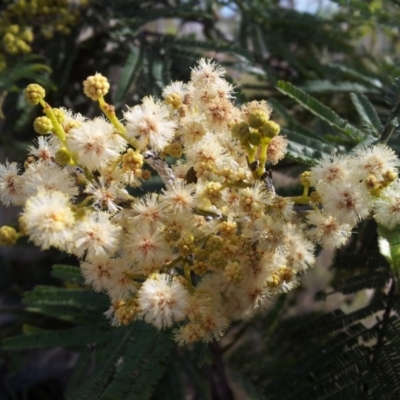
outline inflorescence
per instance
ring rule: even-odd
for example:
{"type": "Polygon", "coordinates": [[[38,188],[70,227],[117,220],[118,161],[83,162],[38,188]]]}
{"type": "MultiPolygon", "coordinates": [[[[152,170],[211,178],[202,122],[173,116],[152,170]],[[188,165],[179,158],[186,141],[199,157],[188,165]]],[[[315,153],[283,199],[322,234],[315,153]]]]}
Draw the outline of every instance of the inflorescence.
{"type": "Polygon", "coordinates": [[[392,150],[384,145],[364,148],[346,156],[340,155],[324,159],[299,178],[304,189],[300,197],[282,197],[275,193],[271,175],[265,168],[266,163],[275,164],[285,156],[287,141],[280,133],[279,125],[271,120],[271,109],[265,101],[253,101],[239,107],[234,104],[234,87],[224,79],[225,70],[210,60],[201,59],[192,71],[189,83],[173,82],[163,90],[163,100],[145,97],[141,104],[125,110],[122,122],[117,118],[113,106],[103,100],[109,89],[108,80],[99,73],[84,81],[84,93],[98,103],[105,116],[89,119],[64,108],[54,109],[45,101],[45,90],[37,84],[28,85],[25,93],[28,103],[42,105],[45,114],[34,121],[34,129],[39,135],[36,143],[29,147],[29,155],[23,167],[12,161],[0,166],[0,199],[3,204],[23,206],[18,230],[4,225],[0,230],[1,244],[13,244],[23,234],[43,250],[53,247],[77,256],[86,283],[110,296],[112,306],[107,314],[114,325],[127,324],[141,318],[159,329],[174,327],[175,340],[181,344],[219,339],[233,320],[248,320],[266,308],[277,294],[289,291],[298,284],[300,275],[314,263],[315,244],[332,249],[343,246],[358,221],[371,217],[390,230],[400,225],[400,182],[396,174],[400,161],[392,150]],[[144,192],[141,197],[133,196],[131,189],[140,187],[149,176],[150,167],[162,180],[164,189],[156,193],[144,192]],[[297,212],[297,205],[307,205],[306,212],[297,212]]]}

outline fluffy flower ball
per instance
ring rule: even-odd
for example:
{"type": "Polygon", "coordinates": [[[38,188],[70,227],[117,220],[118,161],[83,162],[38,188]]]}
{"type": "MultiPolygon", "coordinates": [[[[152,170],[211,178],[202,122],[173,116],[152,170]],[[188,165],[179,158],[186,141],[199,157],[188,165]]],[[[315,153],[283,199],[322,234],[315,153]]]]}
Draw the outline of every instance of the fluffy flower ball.
{"type": "Polygon", "coordinates": [[[186,316],[189,297],[188,293],[181,283],[172,279],[169,275],[162,273],[153,273],[142,285],[138,293],[138,303],[141,311],[141,315],[147,323],[153,324],[156,328],[160,329],[170,327],[176,322],[182,321],[186,316]]]}

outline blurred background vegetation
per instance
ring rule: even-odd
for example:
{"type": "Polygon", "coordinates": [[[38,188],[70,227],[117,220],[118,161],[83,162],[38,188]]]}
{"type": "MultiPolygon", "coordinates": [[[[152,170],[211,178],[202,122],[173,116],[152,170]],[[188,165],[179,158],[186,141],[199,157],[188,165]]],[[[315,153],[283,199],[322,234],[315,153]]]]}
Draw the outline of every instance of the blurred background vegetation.
{"type": "MultiPolygon", "coordinates": [[[[385,139],[399,154],[400,146],[398,117],[400,85],[400,1],[392,0],[219,0],[114,0],[4,0],[0,5],[0,153],[2,160],[24,161],[27,147],[36,136],[31,125],[40,110],[23,102],[22,90],[33,81],[46,87],[46,100],[54,107],[64,106],[88,116],[100,113],[82,93],[82,80],[98,71],[109,78],[112,88],[107,101],[115,105],[119,116],[124,106],[138,104],[144,95],[159,96],[163,87],[173,80],[189,80],[191,68],[200,57],[212,57],[227,68],[229,80],[235,84],[238,103],[265,98],[274,108],[273,118],[280,123],[290,141],[288,157],[274,168],[274,182],[279,194],[299,193],[297,175],[324,154],[347,152],[359,145],[385,139]]],[[[76,261],[54,251],[40,252],[23,240],[13,248],[0,248],[0,339],[4,340],[0,353],[0,399],[280,399],[393,399],[400,398],[400,323],[398,319],[399,301],[397,292],[386,287],[394,275],[378,250],[376,225],[367,221],[359,226],[351,242],[337,254],[320,250],[316,268],[304,275],[300,288],[277,299],[266,313],[253,321],[233,326],[221,343],[177,349],[171,343],[168,332],[158,335],[151,329],[140,324],[118,329],[109,327],[102,314],[108,307],[106,298],[83,288],[76,261]],[[131,356],[132,362],[119,368],[120,356],[131,356]]],[[[2,224],[16,223],[18,209],[2,208],[1,213],[2,224]]]]}

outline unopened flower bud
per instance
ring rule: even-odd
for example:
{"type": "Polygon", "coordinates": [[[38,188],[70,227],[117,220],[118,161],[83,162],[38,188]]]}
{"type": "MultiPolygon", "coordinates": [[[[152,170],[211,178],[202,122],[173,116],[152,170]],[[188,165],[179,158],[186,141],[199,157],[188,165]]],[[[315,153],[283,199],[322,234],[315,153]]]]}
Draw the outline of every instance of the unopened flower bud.
{"type": "Polygon", "coordinates": [[[249,119],[249,123],[250,127],[257,129],[260,128],[266,124],[269,120],[268,115],[264,112],[261,110],[255,110],[250,114],[249,119]]]}
{"type": "Polygon", "coordinates": [[[15,42],[16,38],[12,33],[9,32],[4,35],[2,40],[4,45],[7,46],[15,42]]]}
{"type": "Polygon", "coordinates": [[[84,88],[84,94],[88,97],[95,101],[104,96],[109,92],[110,85],[106,77],[97,72],[94,76],[90,76],[83,82],[84,88]]]}
{"type": "Polygon", "coordinates": [[[34,129],[38,134],[43,135],[51,133],[53,129],[53,126],[51,121],[48,117],[44,116],[40,116],[42,117],[37,117],[34,121],[33,125],[34,129]]]}
{"type": "Polygon", "coordinates": [[[9,246],[11,246],[15,244],[18,238],[18,234],[14,227],[7,226],[4,226],[0,227],[0,245],[9,246]]]}
{"type": "Polygon", "coordinates": [[[26,101],[31,104],[34,105],[38,104],[40,100],[42,100],[45,96],[45,89],[41,86],[37,84],[29,84],[25,90],[25,93],[24,91],[26,101]]]}
{"type": "Polygon", "coordinates": [[[69,121],[63,125],[64,131],[65,131],[67,135],[71,129],[77,128],[83,125],[82,124],[82,123],[78,121],[75,120],[71,120],[69,121]]]}
{"type": "Polygon", "coordinates": [[[66,148],[61,148],[56,152],[55,156],[55,160],[58,164],[62,166],[66,166],[70,163],[71,159],[71,155],[70,154],[66,148]]]}
{"type": "Polygon", "coordinates": [[[18,49],[20,53],[27,53],[31,52],[31,47],[23,40],[19,39],[17,40],[16,40],[15,44],[18,49]]]}
{"type": "Polygon", "coordinates": [[[36,161],[34,157],[32,156],[28,156],[26,160],[24,162],[24,168],[27,169],[36,161]]]}
{"type": "Polygon", "coordinates": [[[172,106],[174,109],[178,109],[182,104],[182,100],[180,96],[176,93],[171,93],[165,97],[165,103],[172,106]]]}
{"type": "Polygon", "coordinates": [[[268,287],[273,288],[274,288],[281,284],[281,277],[275,272],[267,279],[266,283],[268,287]]]}
{"type": "Polygon", "coordinates": [[[27,226],[26,217],[23,215],[19,217],[18,222],[19,226],[19,230],[22,235],[26,235],[27,233],[27,226]]]}
{"type": "Polygon", "coordinates": [[[232,125],[231,133],[232,131],[232,136],[240,140],[241,143],[246,143],[248,140],[250,134],[249,125],[244,122],[240,122],[242,123],[232,125]]]}
{"type": "Polygon", "coordinates": [[[179,143],[172,143],[168,145],[163,149],[164,152],[172,157],[176,158],[180,158],[181,157],[183,152],[183,148],[181,144],[179,143]]]}
{"type": "Polygon", "coordinates": [[[280,129],[279,125],[273,121],[269,121],[261,128],[262,136],[270,138],[272,138],[278,135],[279,135],[280,129]]]}
{"type": "Polygon", "coordinates": [[[32,30],[33,29],[28,28],[26,29],[25,29],[23,33],[22,33],[20,37],[25,41],[29,43],[31,43],[33,41],[34,37],[32,30]]]}
{"type": "Polygon", "coordinates": [[[19,25],[13,24],[8,27],[8,32],[9,32],[15,35],[19,33],[19,25]]]}
{"type": "Polygon", "coordinates": [[[242,280],[243,276],[244,275],[242,266],[237,262],[229,261],[225,267],[224,269],[223,276],[226,281],[230,283],[233,282],[238,282],[242,280]]]}
{"type": "Polygon", "coordinates": [[[311,186],[310,171],[306,171],[302,173],[300,177],[300,182],[303,186],[307,186],[307,187],[311,186]]]}
{"type": "Polygon", "coordinates": [[[398,175],[397,172],[391,169],[388,169],[383,175],[384,181],[390,183],[396,180],[398,175]]]}
{"type": "Polygon", "coordinates": [[[373,175],[371,174],[366,178],[365,183],[367,187],[367,188],[371,190],[376,189],[379,187],[379,183],[377,178],[373,175]]]}
{"type": "Polygon", "coordinates": [[[144,159],[143,160],[143,155],[138,152],[137,152],[132,149],[128,149],[128,150],[122,157],[123,170],[126,171],[141,169],[143,165],[144,159]]]}
{"type": "Polygon", "coordinates": [[[53,112],[58,122],[61,123],[65,120],[65,113],[62,109],[58,108],[53,108],[53,112]]]}

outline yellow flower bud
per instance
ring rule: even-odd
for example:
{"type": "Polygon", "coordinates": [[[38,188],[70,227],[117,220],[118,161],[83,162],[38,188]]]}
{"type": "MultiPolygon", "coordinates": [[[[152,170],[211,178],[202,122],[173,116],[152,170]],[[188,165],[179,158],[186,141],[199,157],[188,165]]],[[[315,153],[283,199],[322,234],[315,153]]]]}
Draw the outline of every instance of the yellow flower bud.
{"type": "Polygon", "coordinates": [[[260,110],[254,110],[249,116],[249,123],[250,127],[257,129],[262,127],[263,126],[269,121],[269,117],[268,116],[264,111],[260,110]]]}
{"type": "Polygon", "coordinates": [[[367,187],[369,190],[373,190],[379,188],[380,184],[375,176],[371,174],[366,178],[365,183],[367,187]]]}
{"type": "Polygon", "coordinates": [[[65,148],[61,148],[56,152],[55,156],[55,160],[59,165],[64,166],[65,166],[69,164],[71,160],[71,156],[67,149],[65,148]]]}
{"type": "Polygon", "coordinates": [[[180,158],[181,157],[183,152],[183,148],[181,144],[179,143],[174,143],[167,145],[163,150],[164,152],[172,157],[176,158],[180,158]]]}
{"type": "Polygon", "coordinates": [[[4,226],[0,227],[0,245],[9,246],[11,246],[15,244],[18,238],[18,234],[14,227],[7,226],[4,226]]]}
{"type": "Polygon", "coordinates": [[[23,40],[18,39],[15,43],[15,44],[18,49],[20,53],[27,53],[31,52],[31,47],[23,40]]]}
{"type": "Polygon", "coordinates": [[[22,235],[26,235],[27,234],[27,230],[26,217],[22,215],[23,216],[20,216],[18,220],[19,226],[19,230],[22,235]]]}
{"type": "Polygon", "coordinates": [[[59,108],[53,108],[53,111],[56,118],[59,123],[61,123],[63,122],[65,118],[65,114],[63,110],[59,108]]]}
{"type": "Polygon", "coordinates": [[[4,46],[8,47],[10,45],[15,43],[16,39],[16,37],[11,33],[9,32],[4,35],[2,40],[4,45],[4,46]]]}
{"type": "Polygon", "coordinates": [[[90,76],[83,82],[84,88],[84,94],[88,97],[95,101],[104,96],[109,92],[110,85],[106,77],[97,72],[94,76],[90,76]]]}
{"type": "Polygon", "coordinates": [[[243,269],[243,268],[238,262],[234,261],[229,261],[225,267],[224,269],[223,276],[226,281],[230,283],[233,282],[238,282],[242,280],[244,274],[243,269]]]}
{"type": "Polygon", "coordinates": [[[24,91],[26,101],[31,104],[34,105],[38,104],[40,100],[42,100],[45,96],[45,89],[41,86],[37,84],[29,84],[25,90],[25,93],[24,91]]]}
{"type": "Polygon", "coordinates": [[[397,172],[391,169],[388,169],[383,175],[384,181],[389,184],[395,180],[396,180],[398,175],[397,172]]]}
{"type": "Polygon", "coordinates": [[[132,170],[141,169],[143,165],[143,157],[139,152],[135,152],[134,150],[130,148],[122,157],[123,171],[127,171],[132,170]]]}
{"type": "Polygon", "coordinates": [[[302,173],[300,177],[300,182],[303,186],[307,186],[307,187],[311,186],[310,173],[309,171],[306,171],[302,173]]]}
{"type": "Polygon", "coordinates": [[[78,121],[74,120],[71,120],[69,121],[63,125],[64,130],[68,135],[68,132],[72,129],[82,126],[82,123],[78,121]]]}
{"type": "Polygon", "coordinates": [[[181,238],[177,243],[177,246],[181,256],[183,257],[187,257],[189,255],[194,252],[195,248],[194,240],[194,236],[190,233],[181,238]]]}
{"type": "Polygon", "coordinates": [[[41,135],[47,134],[52,132],[53,130],[53,126],[51,121],[48,117],[44,116],[42,116],[36,118],[33,124],[34,130],[41,135]]]}
{"type": "Polygon", "coordinates": [[[19,33],[19,26],[15,24],[11,25],[7,28],[8,32],[14,35],[15,35],[19,33]]]}
{"type": "Polygon", "coordinates": [[[24,168],[27,169],[29,168],[31,164],[34,164],[36,160],[35,159],[33,156],[28,156],[26,160],[24,162],[24,168]]]}
{"type": "Polygon", "coordinates": [[[262,136],[270,138],[272,138],[278,135],[279,135],[280,129],[279,125],[273,121],[269,121],[262,127],[261,132],[262,136]]]}
{"type": "Polygon", "coordinates": [[[249,126],[246,122],[242,122],[241,123],[232,125],[231,133],[232,131],[232,136],[239,139],[241,143],[245,143],[248,141],[250,133],[249,126]]]}
{"type": "Polygon", "coordinates": [[[181,97],[176,93],[171,93],[165,97],[165,103],[172,106],[174,109],[178,109],[181,106],[182,102],[181,97]]]}
{"type": "Polygon", "coordinates": [[[34,37],[33,32],[31,28],[26,28],[22,34],[20,35],[21,39],[25,41],[26,42],[31,43],[33,41],[34,37]]]}

